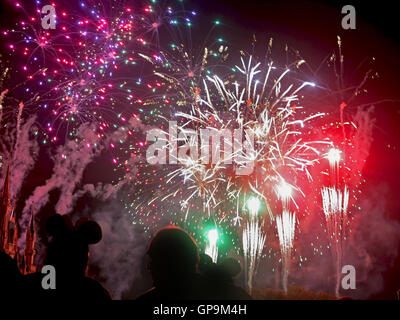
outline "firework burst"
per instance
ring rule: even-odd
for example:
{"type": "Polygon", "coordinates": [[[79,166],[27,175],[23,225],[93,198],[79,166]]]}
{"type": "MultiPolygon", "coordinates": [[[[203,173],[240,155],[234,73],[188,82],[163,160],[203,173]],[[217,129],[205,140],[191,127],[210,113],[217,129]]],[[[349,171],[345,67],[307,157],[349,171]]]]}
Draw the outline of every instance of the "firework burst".
{"type": "MultiPolygon", "coordinates": [[[[186,202],[196,196],[204,198],[207,206],[217,206],[227,193],[230,200],[237,200],[243,192],[252,191],[264,201],[269,215],[273,218],[270,200],[276,186],[285,180],[284,176],[298,176],[302,174],[311,180],[311,175],[307,169],[321,158],[320,146],[332,144],[326,140],[308,140],[304,130],[307,123],[325,114],[318,112],[308,114],[300,104],[299,93],[303,88],[314,85],[309,82],[301,82],[297,86],[290,84],[283,90],[283,80],[290,70],[286,69],[274,79],[271,75],[275,69],[271,62],[264,68],[250,56],[247,63],[242,57],[242,67],[236,67],[242,80],[224,81],[217,76],[209,77],[203,80],[203,94],[196,95],[196,103],[192,104],[189,112],[178,112],[174,115],[180,120],[173,130],[164,131],[167,150],[176,150],[179,145],[182,149],[172,154],[174,163],[180,164],[180,167],[170,173],[169,183],[176,177],[182,177],[185,183],[191,183],[185,190],[192,190],[188,196],[186,202]],[[210,144],[201,137],[201,130],[209,130],[210,135],[217,134],[217,140],[223,138],[224,143],[222,148],[220,143],[210,144]],[[199,139],[202,143],[199,149],[199,139]],[[307,113],[305,117],[300,116],[307,113]]],[[[291,183],[292,189],[301,192],[301,188],[291,183]]],[[[292,194],[289,198],[294,201],[292,194]]]]}
{"type": "MultiPolygon", "coordinates": [[[[100,133],[107,128],[115,129],[121,116],[130,117],[130,109],[140,98],[141,93],[147,89],[142,88],[141,79],[142,69],[137,67],[138,53],[149,51],[145,37],[148,31],[141,17],[151,13],[141,10],[136,12],[121,1],[108,1],[104,0],[89,5],[83,2],[78,6],[57,7],[57,24],[55,30],[44,30],[41,25],[41,11],[39,7],[35,9],[17,4],[17,9],[21,11],[21,16],[14,29],[2,31],[6,46],[12,56],[17,56],[21,59],[10,59],[11,68],[26,80],[9,87],[10,96],[20,96],[19,101],[23,100],[26,112],[42,114],[39,125],[44,129],[45,140],[57,141],[58,136],[74,136],[78,127],[83,123],[97,123],[100,133]]],[[[9,86],[13,81],[9,79],[9,86]]]]}

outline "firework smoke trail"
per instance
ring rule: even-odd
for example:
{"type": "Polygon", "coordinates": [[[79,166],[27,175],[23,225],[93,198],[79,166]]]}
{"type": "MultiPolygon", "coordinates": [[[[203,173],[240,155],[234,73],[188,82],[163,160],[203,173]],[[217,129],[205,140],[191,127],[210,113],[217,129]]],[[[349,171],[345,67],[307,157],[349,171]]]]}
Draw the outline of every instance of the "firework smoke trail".
{"type": "Polygon", "coordinates": [[[263,231],[264,222],[258,216],[258,212],[260,205],[260,201],[257,197],[252,197],[247,201],[247,205],[249,213],[249,219],[246,223],[243,229],[242,240],[244,260],[245,270],[245,281],[251,295],[253,285],[253,281],[254,275],[257,269],[257,264],[260,257],[265,244],[266,236],[263,231]]]}
{"type": "Polygon", "coordinates": [[[39,146],[36,138],[34,132],[36,129],[36,115],[27,118],[19,129],[20,134],[16,140],[14,149],[12,150],[11,177],[12,181],[11,188],[12,197],[16,202],[25,179],[29,172],[34,168],[39,154],[39,146]]]}
{"type": "Polygon", "coordinates": [[[3,102],[4,98],[8,91],[7,89],[3,91],[2,91],[0,95],[0,125],[2,121],[3,111],[3,102]]]}
{"type": "MultiPolygon", "coordinates": [[[[16,202],[20,190],[27,175],[34,165],[37,159],[38,153],[38,145],[36,139],[32,135],[35,128],[36,115],[31,116],[26,119],[26,122],[22,117],[24,106],[24,102],[19,102],[16,119],[12,118],[9,119],[9,125],[2,128],[3,132],[0,141],[3,150],[9,154],[9,158],[11,178],[12,182],[10,188],[12,201],[16,202]],[[10,126],[11,122],[15,123],[15,128],[10,126]],[[8,126],[11,130],[7,130],[8,126]]],[[[0,106],[4,100],[4,98],[8,91],[9,90],[4,90],[0,97],[0,106]]],[[[0,110],[0,116],[2,116],[2,110],[0,110]]]]}
{"type": "MultiPolygon", "coordinates": [[[[24,103],[22,102],[20,102],[17,116],[16,134],[15,144],[14,149],[16,149],[18,145],[21,132],[21,126],[22,114],[24,107],[24,103]]],[[[14,156],[15,158],[15,155],[14,156]]]]}
{"type": "Polygon", "coordinates": [[[335,292],[336,296],[339,296],[341,273],[343,242],[343,238],[346,233],[346,229],[348,221],[347,216],[349,197],[349,192],[346,185],[343,192],[334,187],[330,188],[325,187],[321,189],[323,208],[327,225],[328,234],[330,235],[332,250],[332,254],[336,264],[336,281],[335,292]]]}
{"type": "MultiPolygon", "coordinates": [[[[60,190],[60,196],[55,206],[55,212],[63,215],[71,212],[75,203],[78,198],[86,193],[90,193],[93,197],[105,200],[112,198],[127,183],[131,181],[130,175],[115,185],[106,184],[104,185],[100,183],[96,186],[92,185],[84,185],[82,190],[76,190],[82,179],[84,171],[89,164],[100,155],[105,148],[111,143],[115,143],[124,136],[126,131],[143,128],[141,123],[134,118],[132,118],[127,122],[125,127],[120,127],[111,134],[104,140],[96,132],[96,125],[92,123],[80,125],[77,138],[68,140],[64,145],[58,147],[57,152],[53,159],[54,163],[53,172],[50,178],[42,185],[35,188],[32,195],[26,200],[19,223],[21,228],[21,235],[18,240],[18,244],[20,248],[25,248],[25,233],[29,224],[31,214],[35,215],[49,202],[49,193],[56,189],[60,190]]],[[[136,161],[131,161],[131,174],[136,174],[136,161]]],[[[26,146],[23,151],[30,151],[26,146]]]]}
{"type": "Polygon", "coordinates": [[[295,222],[296,218],[295,213],[292,213],[284,209],[281,216],[279,214],[276,218],[276,222],[281,250],[282,258],[282,282],[284,291],[287,292],[288,286],[288,276],[290,267],[291,251],[292,253],[294,234],[295,236],[295,222]]]}

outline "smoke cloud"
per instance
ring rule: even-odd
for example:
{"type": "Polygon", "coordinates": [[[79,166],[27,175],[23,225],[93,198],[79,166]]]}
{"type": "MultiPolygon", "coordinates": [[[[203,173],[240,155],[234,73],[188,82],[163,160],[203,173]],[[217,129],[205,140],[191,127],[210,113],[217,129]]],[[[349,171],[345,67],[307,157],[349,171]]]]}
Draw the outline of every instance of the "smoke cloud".
{"type": "Polygon", "coordinates": [[[136,164],[139,160],[132,156],[127,162],[127,167],[129,171],[124,179],[116,185],[100,183],[96,185],[90,184],[86,185],[80,190],[76,190],[82,179],[83,174],[88,165],[98,157],[99,157],[107,145],[126,138],[126,131],[131,130],[144,130],[148,127],[144,125],[136,118],[131,118],[124,127],[120,127],[102,140],[96,132],[96,126],[93,124],[82,124],[78,129],[75,139],[66,141],[64,145],[60,146],[57,150],[55,157],[53,157],[54,165],[52,176],[43,185],[36,188],[31,196],[26,200],[20,221],[21,231],[19,242],[19,247],[24,249],[25,234],[30,220],[31,214],[35,215],[49,202],[49,192],[55,189],[60,190],[60,196],[55,207],[55,212],[63,215],[71,212],[77,200],[82,196],[87,193],[91,194],[94,198],[100,199],[104,201],[115,197],[117,193],[126,183],[130,182],[137,171],[136,164]]]}
{"type": "Polygon", "coordinates": [[[103,148],[101,145],[95,146],[99,143],[99,138],[96,134],[93,126],[83,124],[78,131],[78,142],[74,140],[69,140],[64,145],[59,147],[55,158],[53,159],[55,163],[52,176],[46,181],[45,185],[37,187],[32,194],[26,201],[21,218],[19,222],[22,230],[19,240],[19,247],[22,248],[24,247],[25,232],[29,223],[31,214],[36,214],[49,200],[49,192],[55,189],[60,189],[61,195],[59,202],[56,207],[57,213],[62,213],[65,209],[68,203],[64,199],[71,198],[74,190],[81,179],[84,171],[86,167],[94,158],[100,154],[103,148]]]}
{"type": "Polygon", "coordinates": [[[142,228],[137,228],[133,225],[128,216],[124,215],[121,207],[114,202],[114,204],[95,212],[92,217],[101,225],[103,233],[103,238],[101,242],[91,248],[91,262],[100,268],[100,272],[99,276],[104,279],[103,284],[110,292],[113,299],[119,299],[128,291],[134,297],[148,288],[151,283],[143,270],[143,263],[148,241],[148,236],[144,233],[142,228]]]}
{"type": "Polygon", "coordinates": [[[31,139],[31,131],[34,124],[36,120],[35,116],[29,118],[21,127],[13,154],[13,157],[11,169],[11,195],[13,199],[17,198],[20,191],[23,183],[27,175],[33,168],[36,161],[38,157],[39,151],[39,146],[36,139],[31,139]]]}

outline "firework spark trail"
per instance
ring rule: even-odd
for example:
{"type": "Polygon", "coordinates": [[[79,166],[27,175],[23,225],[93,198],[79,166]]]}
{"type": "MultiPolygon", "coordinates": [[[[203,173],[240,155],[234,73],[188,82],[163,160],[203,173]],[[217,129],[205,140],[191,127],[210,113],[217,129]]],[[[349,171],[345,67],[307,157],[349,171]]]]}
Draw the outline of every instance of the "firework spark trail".
{"type": "Polygon", "coordinates": [[[280,245],[281,250],[282,266],[282,282],[284,291],[287,292],[288,286],[288,278],[290,266],[291,252],[293,246],[293,242],[295,231],[295,213],[290,213],[289,208],[290,205],[289,200],[291,199],[296,206],[297,207],[292,195],[293,186],[289,185],[286,181],[282,180],[280,184],[276,188],[276,192],[278,197],[281,201],[282,205],[282,215],[276,217],[276,223],[280,245]]]}
{"type": "Polygon", "coordinates": [[[331,240],[332,252],[336,267],[336,281],[335,292],[336,296],[339,296],[340,283],[343,245],[343,239],[346,234],[346,229],[348,222],[347,216],[349,199],[349,192],[346,185],[343,192],[334,187],[330,188],[325,187],[321,189],[323,208],[327,225],[327,229],[331,240]]]}
{"type": "Polygon", "coordinates": [[[208,239],[207,244],[205,250],[205,254],[209,255],[214,263],[217,263],[218,255],[218,248],[217,244],[218,238],[218,230],[216,229],[210,229],[208,233],[208,239]]]}
{"type": "Polygon", "coordinates": [[[206,254],[212,258],[213,263],[217,263],[218,255],[218,248],[216,242],[214,243],[208,242],[205,249],[205,254],[206,254]]]}
{"type": "Polygon", "coordinates": [[[261,203],[260,199],[256,197],[252,197],[248,199],[246,204],[249,215],[249,219],[247,220],[242,233],[242,241],[244,258],[245,270],[245,278],[246,284],[251,294],[253,286],[253,280],[257,267],[258,262],[263,250],[266,236],[263,230],[264,223],[263,219],[258,216],[259,211],[261,203]]]}
{"type": "Polygon", "coordinates": [[[281,249],[282,259],[282,278],[283,288],[285,292],[287,292],[288,286],[288,277],[290,266],[291,253],[292,251],[295,232],[295,224],[296,218],[295,213],[292,213],[284,209],[281,216],[279,214],[276,218],[276,222],[279,240],[281,249]]]}
{"type": "Polygon", "coordinates": [[[261,256],[264,245],[267,236],[263,232],[263,223],[260,222],[260,218],[254,216],[250,216],[250,221],[247,221],[243,230],[242,239],[244,259],[246,284],[251,294],[253,286],[253,280],[257,267],[257,263],[261,256]]]}

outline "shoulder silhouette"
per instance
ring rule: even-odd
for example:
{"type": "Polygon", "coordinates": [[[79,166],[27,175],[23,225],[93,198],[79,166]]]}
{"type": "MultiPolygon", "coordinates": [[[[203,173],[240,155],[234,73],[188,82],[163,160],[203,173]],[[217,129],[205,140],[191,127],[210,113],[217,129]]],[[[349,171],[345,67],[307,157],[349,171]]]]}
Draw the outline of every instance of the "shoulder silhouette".
{"type": "Polygon", "coordinates": [[[12,299],[14,299],[20,295],[21,291],[22,280],[22,276],[15,260],[14,260],[8,255],[2,251],[0,251],[0,297],[1,301],[12,299]]]}

